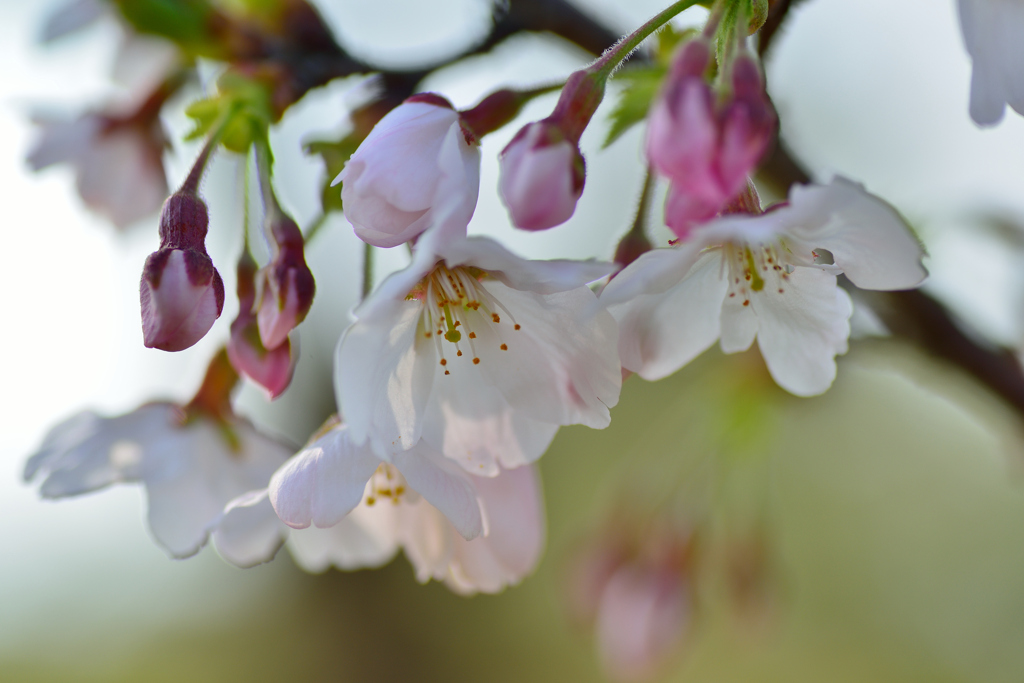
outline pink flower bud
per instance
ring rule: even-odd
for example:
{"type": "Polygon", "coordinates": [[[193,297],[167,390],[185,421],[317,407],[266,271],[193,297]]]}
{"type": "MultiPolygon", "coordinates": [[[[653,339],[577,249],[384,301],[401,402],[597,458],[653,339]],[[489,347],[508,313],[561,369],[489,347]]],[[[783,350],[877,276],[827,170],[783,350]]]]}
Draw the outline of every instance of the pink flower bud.
{"type": "Polygon", "coordinates": [[[334,182],[343,182],[341,194],[345,213],[361,240],[379,247],[393,247],[415,238],[432,224],[434,207],[444,202],[446,207],[455,206],[459,222],[464,218],[467,225],[475,208],[479,187],[479,148],[462,127],[459,115],[445,99],[434,94],[415,95],[382,118],[351,157],[334,182]]]}
{"type": "Polygon", "coordinates": [[[241,312],[231,326],[231,336],[227,346],[228,355],[231,363],[239,373],[244,375],[264,388],[272,399],[282,394],[289,385],[293,375],[296,360],[291,351],[291,344],[287,338],[276,348],[268,350],[262,345],[255,317],[249,311],[241,312]]]}
{"type": "Polygon", "coordinates": [[[501,154],[499,190],[515,225],[524,230],[543,230],[563,223],[571,217],[583,190],[585,175],[585,162],[577,146],[568,139],[558,126],[545,120],[531,123],[521,129],[501,154]]]}
{"type": "Polygon", "coordinates": [[[303,238],[296,224],[289,218],[282,216],[274,222],[271,228],[276,250],[274,257],[260,275],[260,299],[257,317],[259,332],[264,346],[268,349],[275,349],[286,341],[290,331],[303,321],[311,307],[315,292],[315,280],[304,259],[303,238]]]}
{"type": "Polygon", "coordinates": [[[161,247],[147,258],[140,283],[140,295],[145,346],[168,351],[180,351],[193,345],[207,333],[221,313],[224,301],[224,284],[206,252],[204,243],[208,221],[206,206],[198,196],[188,192],[180,192],[171,196],[164,204],[160,225],[161,247]]]}
{"type": "Polygon", "coordinates": [[[716,108],[714,93],[703,76],[711,57],[709,42],[703,39],[695,39],[685,44],[675,58],[663,92],[654,105],[649,122],[646,149],[650,162],[659,173],[668,177],[672,183],[666,206],[666,223],[680,238],[684,238],[694,226],[715,216],[734,196],[745,188],[749,176],[766,152],[774,136],[776,116],[765,92],[759,67],[753,56],[741,52],[730,63],[731,94],[716,108]]]}
{"type": "Polygon", "coordinates": [[[276,348],[269,350],[265,347],[261,338],[254,308],[256,297],[256,265],[246,247],[239,261],[237,269],[237,292],[239,303],[239,313],[231,325],[231,334],[227,347],[227,353],[231,364],[236,370],[264,388],[272,399],[280,395],[290,384],[297,358],[292,352],[290,341],[287,337],[276,348]]]}

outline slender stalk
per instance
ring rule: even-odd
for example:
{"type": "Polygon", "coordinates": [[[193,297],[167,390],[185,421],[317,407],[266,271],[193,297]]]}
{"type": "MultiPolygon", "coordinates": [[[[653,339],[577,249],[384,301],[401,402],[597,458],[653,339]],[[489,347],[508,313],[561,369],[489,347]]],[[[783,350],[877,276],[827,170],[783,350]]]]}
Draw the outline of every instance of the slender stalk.
{"type": "Polygon", "coordinates": [[[316,217],[305,231],[303,237],[305,244],[309,244],[312,239],[317,235],[327,222],[328,214],[322,213],[316,217]]]}
{"type": "Polygon", "coordinates": [[[373,284],[374,254],[374,247],[367,242],[364,246],[363,257],[363,272],[361,296],[361,300],[365,300],[372,290],[373,284]]]}
{"type": "Polygon", "coordinates": [[[623,60],[647,38],[679,13],[697,4],[697,0],[678,0],[667,8],[653,17],[604,53],[589,69],[591,72],[607,78],[623,60]]]}

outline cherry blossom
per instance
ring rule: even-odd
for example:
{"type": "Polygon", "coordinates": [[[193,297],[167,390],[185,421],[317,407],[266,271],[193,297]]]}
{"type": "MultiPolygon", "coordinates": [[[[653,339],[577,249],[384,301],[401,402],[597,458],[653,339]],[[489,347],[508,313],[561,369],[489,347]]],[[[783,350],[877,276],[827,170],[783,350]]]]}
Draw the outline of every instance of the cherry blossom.
{"type": "Polygon", "coordinates": [[[335,387],[339,405],[358,445],[369,440],[381,458],[413,447],[421,440],[463,465],[468,471],[487,476],[534,461],[545,451],[559,425],[582,424],[601,429],[610,422],[609,410],[617,401],[622,380],[616,350],[617,333],[613,317],[595,308],[596,298],[586,284],[608,274],[615,266],[595,262],[531,261],[517,257],[487,237],[458,237],[458,223],[435,226],[421,239],[411,265],[388,278],[355,312],[357,319],[340,338],[336,356],[335,387]]]}
{"type": "Polygon", "coordinates": [[[322,572],[332,564],[346,570],[384,565],[402,548],[413,565],[418,581],[441,580],[458,593],[497,592],[531,572],[539,559],[545,536],[542,498],[537,474],[533,466],[504,471],[494,478],[470,476],[449,465],[448,460],[422,443],[397,459],[402,464],[380,461],[367,446],[354,446],[346,426],[336,426],[295,457],[271,479],[270,496],[283,519],[294,525],[308,525],[291,533],[288,544],[298,563],[309,571],[322,572]],[[479,535],[467,541],[466,532],[479,535]],[[479,517],[466,515],[475,509],[479,517]]]}
{"type": "Polygon", "coordinates": [[[413,239],[434,222],[432,208],[441,201],[454,202],[454,209],[467,225],[475,209],[479,188],[480,154],[478,145],[469,141],[467,132],[460,123],[460,116],[443,97],[425,94],[414,96],[385,115],[369,134],[334,181],[343,183],[342,196],[345,213],[361,240],[379,247],[393,247],[413,239]]]}
{"type": "Polygon", "coordinates": [[[105,419],[92,412],[81,412],[51,429],[37,453],[26,464],[24,475],[26,482],[41,476],[40,493],[45,498],[62,498],[91,492],[116,483],[143,483],[148,501],[147,523],[154,538],[173,558],[186,558],[198,552],[211,536],[218,553],[235,565],[248,566],[269,560],[284,541],[284,530],[268,503],[223,514],[226,503],[249,490],[265,487],[274,471],[282,464],[291,452],[288,447],[256,431],[248,421],[236,417],[225,423],[163,402],[147,404],[125,415],[105,419]]]}
{"type": "Polygon", "coordinates": [[[992,125],[1001,121],[1007,104],[1018,113],[1024,115],[1024,41],[1020,40],[1024,32],[1024,4],[1018,0],[958,0],[961,27],[966,47],[973,63],[970,91],[970,115],[978,125],[992,125]]]}
{"type": "Polygon", "coordinates": [[[826,186],[794,186],[788,204],[760,215],[730,214],[703,226],[693,241],[644,254],[609,283],[600,298],[620,323],[620,351],[623,367],[653,381],[677,371],[718,339],[724,353],[744,351],[756,338],[770,373],[779,385],[796,395],[807,396],[822,393],[831,385],[836,373],[835,356],[846,352],[852,304],[846,292],[837,286],[837,274],[844,273],[855,285],[867,289],[893,290],[916,287],[926,277],[920,244],[894,209],[853,182],[838,177],[826,186]]]}

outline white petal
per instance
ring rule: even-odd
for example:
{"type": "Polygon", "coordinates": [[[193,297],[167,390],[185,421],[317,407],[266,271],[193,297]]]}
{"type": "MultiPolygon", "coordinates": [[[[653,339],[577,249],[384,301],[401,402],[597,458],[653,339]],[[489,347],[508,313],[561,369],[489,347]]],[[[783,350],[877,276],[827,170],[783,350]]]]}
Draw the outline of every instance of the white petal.
{"type": "Polygon", "coordinates": [[[312,527],[292,531],[288,540],[288,547],[294,559],[306,571],[317,573],[322,572],[332,565],[344,570],[381,567],[392,559],[399,548],[396,536],[396,507],[387,503],[370,507],[360,505],[336,525],[323,529],[312,527]]]}
{"type": "Polygon", "coordinates": [[[832,253],[836,265],[859,287],[867,289],[888,290],[907,289],[919,285],[928,274],[920,262],[924,254],[922,247],[907,225],[892,206],[865,191],[862,185],[837,176],[826,186],[794,186],[790,195],[790,206],[777,211],[788,216],[792,226],[788,233],[808,249],[823,248],[832,253]]]}
{"type": "Polygon", "coordinates": [[[411,488],[444,514],[460,534],[468,540],[476,537],[483,531],[483,522],[475,488],[469,477],[454,463],[447,460],[439,453],[434,452],[421,441],[414,449],[393,455],[393,461],[411,488]]]}
{"type": "Polygon", "coordinates": [[[413,567],[418,581],[424,584],[431,579],[442,580],[447,576],[457,534],[452,525],[441,512],[421,498],[416,505],[401,505],[399,512],[400,516],[399,527],[402,543],[406,555],[413,567]]]}
{"type": "Polygon", "coordinates": [[[563,425],[581,424],[601,429],[610,421],[609,409],[617,403],[621,386],[621,369],[617,349],[618,329],[613,317],[595,306],[595,297],[589,289],[583,287],[545,296],[514,290],[496,282],[484,282],[487,291],[508,310],[522,329],[505,333],[499,337],[493,326],[479,326],[476,350],[481,359],[480,370],[504,395],[510,406],[534,419],[563,425]],[[507,350],[500,350],[501,343],[506,343],[507,350]]]}
{"type": "Polygon", "coordinates": [[[488,536],[468,541],[456,537],[450,573],[446,582],[457,592],[466,593],[478,591],[490,593],[498,592],[508,585],[517,583],[535,568],[544,546],[545,530],[543,499],[538,474],[534,465],[505,471],[493,478],[476,478],[476,484],[488,523],[488,536]]]}
{"type": "Polygon", "coordinates": [[[284,542],[288,534],[287,527],[280,522],[264,490],[259,490],[259,500],[250,505],[237,506],[226,512],[214,529],[212,536],[213,543],[219,555],[227,561],[239,567],[250,567],[271,560],[284,542]]]}
{"type": "Polygon", "coordinates": [[[601,303],[609,307],[629,301],[637,297],[662,293],[675,286],[685,278],[700,256],[702,246],[691,244],[683,244],[676,247],[652,250],[643,254],[614,277],[604,288],[600,296],[601,303]]]}
{"type": "Polygon", "coordinates": [[[270,501],[281,520],[292,527],[301,529],[313,524],[320,528],[332,527],[360,503],[367,481],[381,463],[368,446],[357,446],[352,443],[348,427],[343,425],[333,429],[287,462],[270,478],[269,493],[270,501]]]}
{"type": "Polygon", "coordinates": [[[835,276],[817,269],[800,267],[792,271],[783,287],[785,293],[779,294],[768,287],[752,296],[752,304],[757,314],[759,346],[771,375],[781,387],[799,396],[809,396],[822,393],[828,389],[836,375],[835,356],[846,352],[852,304],[846,292],[837,286],[835,276]]]}
{"type": "Polygon", "coordinates": [[[352,441],[360,445],[370,438],[378,454],[385,458],[389,452],[412,447],[419,440],[423,425],[423,418],[434,375],[436,360],[431,353],[417,351],[417,341],[422,304],[416,301],[400,301],[381,308],[372,315],[361,319],[348,328],[339,341],[336,354],[335,388],[340,411],[349,427],[352,441]]]}
{"type": "Polygon", "coordinates": [[[1024,77],[1020,66],[1024,61],[1024,47],[1020,39],[1024,26],[1024,6],[1020,2],[1001,0],[959,0],[959,11],[965,44],[973,62],[971,85],[970,114],[978,125],[993,125],[1002,118],[1007,102],[1019,113],[1024,110],[1024,77]]]}
{"type": "Polygon", "coordinates": [[[720,347],[724,353],[735,353],[747,350],[752,344],[758,331],[758,318],[748,298],[742,298],[738,292],[736,297],[725,296],[721,309],[720,326],[720,347]]]}
{"type": "Polygon", "coordinates": [[[726,273],[721,250],[707,251],[679,283],[667,290],[659,293],[642,295],[624,303],[608,307],[619,323],[619,351],[623,366],[648,380],[656,380],[670,375],[691,361],[714,343],[720,332],[720,320],[727,287],[726,273]]]}
{"type": "Polygon", "coordinates": [[[449,245],[442,253],[447,266],[469,265],[480,268],[513,289],[547,294],[574,289],[609,275],[617,268],[615,264],[592,261],[552,260],[528,260],[515,255],[494,240],[483,236],[474,236],[449,245]]]}

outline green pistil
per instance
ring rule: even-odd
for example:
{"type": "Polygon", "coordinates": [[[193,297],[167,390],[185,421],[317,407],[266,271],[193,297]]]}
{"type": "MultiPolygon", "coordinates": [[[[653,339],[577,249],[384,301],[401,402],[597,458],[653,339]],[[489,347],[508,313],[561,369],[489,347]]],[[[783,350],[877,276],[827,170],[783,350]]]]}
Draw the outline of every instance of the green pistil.
{"type": "Polygon", "coordinates": [[[748,271],[751,275],[751,280],[750,287],[752,291],[759,291],[763,290],[765,283],[759,274],[751,249],[749,247],[745,249],[745,255],[747,263],[748,271]]]}
{"type": "Polygon", "coordinates": [[[461,333],[456,329],[448,303],[442,306],[444,312],[446,324],[448,329],[444,336],[449,342],[456,343],[461,340],[461,333]]]}

